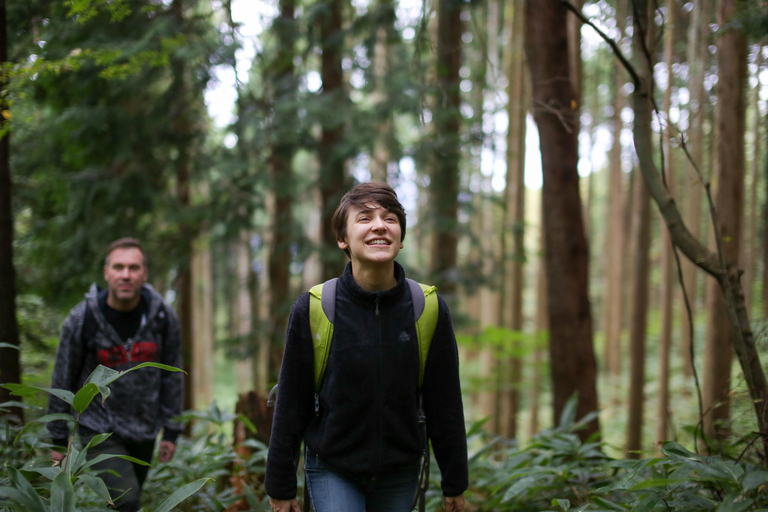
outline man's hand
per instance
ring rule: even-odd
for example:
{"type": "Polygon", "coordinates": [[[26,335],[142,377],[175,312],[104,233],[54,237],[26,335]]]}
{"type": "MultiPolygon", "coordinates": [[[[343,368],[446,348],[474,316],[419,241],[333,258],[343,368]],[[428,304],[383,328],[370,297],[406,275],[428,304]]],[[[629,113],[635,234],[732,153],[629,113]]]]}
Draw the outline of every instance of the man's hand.
{"type": "Polygon", "coordinates": [[[270,497],[269,503],[272,508],[273,512],[301,512],[297,499],[287,500],[278,500],[270,497]]]}
{"type": "Polygon", "coordinates": [[[464,506],[465,502],[463,494],[455,497],[444,497],[443,503],[443,507],[445,512],[464,512],[464,506]]]}
{"type": "Polygon", "coordinates": [[[51,456],[56,465],[60,465],[62,462],[65,456],[64,454],[60,452],[55,450],[51,450],[51,456]]]}
{"type": "Polygon", "coordinates": [[[164,463],[169,461],[173,456],[175,452],[176,446],[172,441],[162,440],[160,446],[159,456],[158,458],[159,462],[164,463]]]}

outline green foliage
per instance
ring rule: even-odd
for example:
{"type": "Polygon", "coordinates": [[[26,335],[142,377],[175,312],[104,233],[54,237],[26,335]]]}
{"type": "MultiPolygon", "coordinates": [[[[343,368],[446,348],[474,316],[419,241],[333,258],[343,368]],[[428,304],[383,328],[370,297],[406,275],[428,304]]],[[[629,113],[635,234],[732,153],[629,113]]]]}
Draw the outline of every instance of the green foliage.
{"type": "MultiPolygon", "coordinates": [[[[110,394],[108,385],[127,373],[146,367],[154,367],[169,371],[182,371],[176,368],[158,363],[143,363],[121,373],[99,365],[88,378],[84,386],[76,394],[63,390],[16,384],[2,385],[16,396],[29,396],[41,390],[54,395],[72,405],[76,415],[74,419],[69,414],[51,414],[40,417],[22,428],[6,421],[1,425],[4,432],[1,448],[5,464],[0,476],[0,511],[45,512],[73,512],[77,510],[106,510],[105,503],[112,503],[107,488],[103,481],[89,471],[95,464],[111,458],[119,457],[138,464],[149,465],[133,457],[103,454],[90,459],[86,456],[89,450],[106,440],[110,434],[100,434],[93,437],[86,446],[80,447],[71,440],[61,466],[50,467],[50,461],[35,456],[35,449],[42,447],[38,436],[32,434],[31,429],[39,427],[49,421],[60,420],[77,420],[98,394],[104,402],[110,394]]],[[[205,485],[211,478],[205,477],[175,489],[154,511],[167,512],[205,485]]],[[[0,405],[5,408],[17,404],[13,402],[0,405]]]]}

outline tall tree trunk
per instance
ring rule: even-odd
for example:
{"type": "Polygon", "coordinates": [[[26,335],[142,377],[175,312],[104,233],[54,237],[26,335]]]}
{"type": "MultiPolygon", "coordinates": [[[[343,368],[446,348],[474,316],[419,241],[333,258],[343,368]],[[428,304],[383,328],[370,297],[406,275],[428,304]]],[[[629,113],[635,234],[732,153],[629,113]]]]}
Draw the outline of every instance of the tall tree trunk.
{"type": "MultiPolygon", "coordinates": [[[[746,40],[737,30],[728,30],[716,40],[718,51],[718,94],[716,122],[719,126],[719,136],[717,140],[716,191],[716,202],[719,224],[715,227],[722,238],[722,254],[727,264],[738,265],[742,233],[745,159],[744,152],[745,117],[746,40]]],[[[722,439],[727,435],[727,423],[730,417],[730,405],[729,400],[732,353],[732,336],[728,314],[722,293],[714,288],[717,284],[709,280],[712,292],[708,294],[708,326],[706,339],[703,398],[705,434],[722,439]]],[[[718,25],[722,26],[732,18],[736,7],[736,0],[718,0],[718,25]]]]}
{"type": "MultiPolygon", "coordinates": [[[[550,351],[554,393],[554,416],[558,419],[567,400],[574,392],[578,393],[577,415],[581,417],[598,409],[596,364],[592,340],[592,323],[588,293],[588,253],[584,230],[577,169],[578,155],[576,124],[578,113],[570,80],[566,23],[566,6],[557,0],[526,0],[526,56],[532,79],[533,111],[540,135],[543,173],[544,226],[546,237],[546,256],[548,308],[551,330],[550,351]]],[[[578,433],[583,440],[600,430],[596,419],[578,433]]]]}
{"type": "MultiPolygon", "coordinates": [[[[234,282],[235,288],[232,294],[232,302],[230,314],[232,315],[231,335],[239,340],[238,353],[248,353],[247,357],[240,357],[234,362],[236,377],[238,385],[238,393],[245,393],[253,389],[253,352],[256,345],[254,338],[253,320],[259,321],[257,316],[252,318],[253,306],[251,302],[250,283],[251,276],[250,237],[248,231],[243,230],[233,242],[234,266],[234,282]]],[[[255,391],[265,392],[265,388],[255,388],[255,391]]]]}
{"type": "MultiPolygon", "coordinates": [[[[611,377],[614,381],[621,372],[621,344],[624,265],[625,238],[624,221],[624,203],[621,132],[623,128],[621,113],[627,102],[622,91],[626,78],[625,72],[618,62],[614,62],[612,133],[613,139],[609,155],[608,214],[606,222],[606,270],[604,280],[605,285],[603,330],[604,336],[603,361],[611,377]]],[[[626,0],[617,0],[616,17],[619,40],[624,39],[627,7],[626,0]]]]}
{"type": "MultiPolygon", "coordinates": [[[[178,299],[177,311],[180,325],[182,348],[182,361],[187,374],[185,381],[185,409],[193,409],[196,402],[193,384],[193,347],[192,334],[193,324],[192,271],[191,266],[193,230],[186,221],[179,226],[179,269],[176,286],[178,299]]],[[[173,77],[173,97],[177,103],[175,113],[178,156],[176,160],[176,196],[181,209],[189,209],[191,196],[190,191],[191,158],[189,145],[191,126],[191,121],[186,103],[188,99],[187,68],[185,61],[177,57],[172,61],[173,77]]],[[[185,22],[183,0],[173,0],[172,11],[180,31],[185,22]]]]}
{"type": "Polygon", "coordinates": [[[435,135],[434,163],[430,184],[434,224],[434,231],[431,250],[431,273],[433,281],[444,294],[451,295],[455,292],[458,274],[457,268],[459,167],[461,142],[460,135],[461,120],[460,107],[459,71],[461,66],[463,25],[461,15],[463,2],[459,0],[438,0],[437,57],[436,72],[437,88],[433,112],[435,135]]]}
{"type": "Polygon", "coordinates": [[[531,437],[539,432],[539,413],[544,357],[548,343],[547,287],[546,280],[545,255],[546,250],[545,243],[545,237],[543,229],[543,211],[541,207],[538,209],[541,213],[539,225],[539,257],[536,284],[535,344],[531,367],[532,371],[530,393],[530,408],[531,414],[529,428],[531,437]]]}
{"type": "MultiPolygon", "coordinates": [[[[523,327],[523,301],[525,248],[524,244],[525,232],[525,146],[527,109],[525,84],[524,33],[524,4],[522,0],[509,0],[508,4],[507,25],[511,39],[508,52],[507,75],[509,79],[507,89],[508,100],[507,111],[509,122],[507,137],[507,166],[505,208],[505,233],[512,233],[511,247],[504,259],[505,271],[506,300],[504,306],[505,326],[521,334],[523,327]]],[[[502,432],[508,439],[517,437],[518,412],[520,408],[520,390],[522,382],[522,359],[518,356],[513,356],[510,362],[510,377],[511,389],[508,394],[509,410],[508,428],[502,432]]]]}
{"type": "MultiPolygon", "coordinates": [[[[768,200],[766,200],[762,212],[762,219],[763,229],[762,233],[763,249],[763,263],[762,286],[763,312],[763,317],[768,317],[768,200]]],[[[766,145],[766,154],[764,162],[764,191],[768,199],[768,145],[766,145]]],[[[768,112],[765,118],[767,130],[768,128],[768,112]]]]}
{"type": "MultiPolygon", "coordinates": [[[[5,115],[9,110],[9,106],[4,99],[8,96],[4,92],[8,85],[6,81],[0,81],[0,134],[0,343],[6,343],[9,347],[0,347],[0,383],[21,383],[20,346],[19,332],[16,313],[16,291],[15,270],[13,262],[13,235],[14,231],[11,192],[9,123],[5,115]]],[[[8,62],[8,44],[5,0],[0,0],[0,63],[4,64],[8,62]]],[[[0,403],[11,400],[10,391],[0,387],[0,403]]],[[[21,408],[15,407],[10,409],[10,414],[23,421],[23,412],[21,408]]]]}
{"type": "MultiPolygon", "coordinates": [[[[669,371],[673,313],[673,294],[676,278],[674,271],[674,255],[668,231],[664,225],[662,238],[661,269],[662,274],[661,289],[661,302],[660,306],[662,318],[659,346],[659,385],[657,414],[658,418],[656,440],[666,440],[669,429],[669,371]]],[[[663,108],[667,122],[664,130],[663,151],[667,186],[671,194],[675,193],[675,172],[671,149],[671,139],[673,135],[670,118],[671,100],[671,95],[673,87],[673,74],[674,42],[676,22],[676,4],[674,0],[666,0],[666,9],[664,37],[664,61],[667,73],[667,85],[664,90],[663,101],[663,108]]]]}
{"type": "Polygon", "coordinates": [[[630,331],[630,345],[629,349],[630,371],[627,426],[627,438],[626,449],[628,458],[640,458],[643,419],[647,315],[648,311],[650,234],[651,221],[650,216],[650,198],[647,187],[641,182],[642,177],[637,173],[633,173],[636,180],[635,191],[632,236],[637,239],[638,250],[635,258],[632,279],[632,309],[630,331]]]}
{"type": "Polygon", "coordinates": [[[202,233],[194,239],[191,265],[192,269],[192,301],[193,305],[192,330],[192,362],[190,374],[194,399],[193,407],[197,409],[207,409],[211,404],[213,397],[213,386],[214,378],[212,361],[214,357],[213,326],[213,307],[212,298],[213,294],[210,243],[210,234],[202,233]]]}
{"type": "MultiPolygon", "coordinates": [[[[322,122],[322,131],[319,145],[320,177],[319,182],[322,201],[322,210],[321,227],[323,235],[323,242],[320,255],[323,267],[323,280],[337,277],[344,268],[344,254],[339,249],[332,228],[331,220],[334,212],[347,188],[345,169],[345,160],[341,147],[344,131],[344,115],[325,115],[322,122]]],[[[321,95],[322,101],[329,108],[335,106],[343,111],[347,103],[343,84],[342,53],[344,37],[339,37],[342,29],[342,2],[334,0],[323,0],[322,10],[319,17],[322,57],[321,67],[322,91],[321,95]]]]}
{"type": "Polygon", "coordinates": [[[371,96],[371,100],[377,121],[376,137],[371,156],[370,172],[372,181],[387,182],[391,158],[391,149],[393,125],[392,116],[388,108],[389,98],[388,90],[386,86],[389,74],[392,69],[390,43],[394,37],[395,6],[393,0],[379,0],[377,7],[378,11],[377,16],[379,23],[375,26],[376,36],[374,47],[372,63],[375,83],[375,88],[371,96]]]}
{"type": "MultiPolygon", "coordinates": [[[[705,70],[707,66],[709,23],[711,16],[711,2],[698,1],[693,3],[688,36],[688,60],[690,72],[689,86],[690,90],[690,97],[688,109],[689,125],[689,151],[691,158],[699,168],[703,168],[704,160],[704,128],[708,97],[705,93],[703,82],[705,70]]],[[[685,174],[687,185],[683,191],[684,207],[684,219],[694,237],[700,238],[702,188],[696,172],[691,164],[687,164],[685,174]]],[[[691,355],[693,329],[684,304],[682,304],[681,340],[680,349],[684,374],[689,377],[693,375],[693,363],[691,355]]],[[[683,282],[691,310],[691,316],[695,319],[698,291],[699,273],[695,264],[685,258],[681,258],[683,282]]]]}
{"type": "Polygon", "coordinates": [[[756,261],[755,250],[755,241],[758,235],[757,222],[758,199],[757,194],[759,179],[759,158],[762,145],[761,132],[760,96],[761,84],[760,74],[763,62],[762,55],[762,45],[758,45],[756,51],[756,77],[757,84],[754,89],[752,102],[754,114],[752,130],[753,135],[752,139],[751,168],[749,190],[750,194],[744,236],[743,263],[744,275],[743,279],[745,298],[748,311],[752,311],[752,302],[756,261]]]}
{"type": "Polygon", "coordinates": [[[280,15],[273,23],[279,45],[268,72],[275,82],[273,101],[277,115],[273,120],[269,159],[267,163],[270,173],[274,206],[270,228],[272,232],[268,268],[269,282],[271,294],[269,305],[269,338],[272,348],[271,366],[278,369],[281,359],[290,306],[289,287],[291,253],[293,202],[294,193],[292,163],[295,148],[297,116],[295,110],[295,97],[298,86],[295,76],[294,63],[296,33],[294,0],[280,0],[280,15]]]}

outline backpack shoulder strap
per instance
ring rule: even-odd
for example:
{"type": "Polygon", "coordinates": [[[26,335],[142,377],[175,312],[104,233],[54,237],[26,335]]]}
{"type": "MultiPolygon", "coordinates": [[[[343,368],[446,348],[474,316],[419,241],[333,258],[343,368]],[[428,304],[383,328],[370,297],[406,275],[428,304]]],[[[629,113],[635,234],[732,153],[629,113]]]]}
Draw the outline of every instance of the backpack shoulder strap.
{"type": "Polygon", "coordinates": [[[335,313],[335,297],[337,277],[324,283],[313,286],[310,290],[310,312],[309,316],[311,333],[314,351],[315,389],[319,390],[326,369],[331,340],[333,335],[333,321],[335,313]]]}
{"type": "Polygon", "coordinates": [[[415,321],[419,351],[420,364],[419,381],[419,387],[422,387],[426,361],[431,343],[436,327],[439,307],[437,298],[436,287],[419,283],[406,277],[406,281],[410,289],[413,303],[415,321]]]}

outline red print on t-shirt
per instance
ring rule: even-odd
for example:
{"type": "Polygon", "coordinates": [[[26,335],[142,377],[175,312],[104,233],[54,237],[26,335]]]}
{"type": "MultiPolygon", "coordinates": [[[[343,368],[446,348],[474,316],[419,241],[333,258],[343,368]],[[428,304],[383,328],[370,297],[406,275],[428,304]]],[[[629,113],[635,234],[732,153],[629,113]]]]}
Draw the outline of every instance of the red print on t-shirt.
{"type": "MultiPolygon", "coordinates": [[[[131,346],[130,361],[139,363],[146,362],[156,362],[158,349],[156,341],[141,341],[135,343],[131,346]]],[[[128,355],[123,345],[119,345],[108,349],[102,349],[97,352],[99,363],[104,366],[112,368],[129,362],[128,355]]]]}

